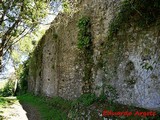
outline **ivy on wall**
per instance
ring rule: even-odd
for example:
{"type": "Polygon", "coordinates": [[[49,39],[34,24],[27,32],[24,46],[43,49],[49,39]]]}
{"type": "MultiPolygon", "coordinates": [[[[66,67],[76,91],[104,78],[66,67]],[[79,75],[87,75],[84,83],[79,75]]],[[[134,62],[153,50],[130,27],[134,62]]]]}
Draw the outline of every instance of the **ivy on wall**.
{"type": "Polygon", "coordinates": [[[78,25],[77,25],[79,29],[78,36],[78,42],[77,47],[78,47],[80,51],[80,55],[82,59],[82,61],[79,61],[84,63],[84,75],[83,79],[84,85],[82,89],[83,89],[83,93],[91,93],[92,89],[92,72],[91,70],[93,65],[93,61],[92,57],[93,53],[92,42],[91,31],[91,27],[90,18],[85,16],[81,18],[80,18],[78,22],[78,25]]]}
{"type": "MultiPolygon", "coordinates": [[[[160,19],[159,21],[160,15],[160,0],[126,0],[122,1],[118,9],[118,11],[117,13],[112,20],[109,25],[108,36],[106,43],[104,45],[105,48],[107,48],[104,54],[106,55],[105,57],[106,59],[109,54],[116,54],[117,59],[115,61],[116,66],[115,69],[116,72],[117,66],[121,60],[123,51],[125,49],[125,45],[123,44],[125,41],[124,39],[118,38],[117,33],[121,31],[122,32],[127,30],[127,29],[132,27],[135,26],[141,28],[139,29],[144,29],[148,28],[153,25],[160,25],[160,19]],[[115,47],[118,47],[118,49],[116,53],[113,53],[113,51],[115,47]]],[[[153,68],[149,67],[150,70],[153,68]]],[[[123,33],[125,34],[127,32],[123,33]]],[[[104,62],[107,63],[107,61],[104,62]]]]}
{"type": "Polygon", "coordinates": [[[88,49],[90,49],[92,43],[91,38],[91,36],[90,25],[91,27],[90,22],[90,18],[88,17],[83,17],[79,20],[78,25],[79,30],[78,37],[78,48],[82,50],[83,48],[83,50],[88,49]]]}
{"type": "MultiPolygon", "coordinates": [[[[109,28],[106,42],[103,45],[104,49],[105,49],[102,54],[103,55],[102,58],[105,58],[104,62],[101,63],[101,67],[102,65],[106,65],[104,69],[105,73],[107,76],[108,77],[105,79],[112,80],[114,76],[115,77],[116,77],[118,65],[123,59],[123,54],[127,43],[125,40],[123,36],[118,36],[118,33],[124,31],[123,35],[124,35],[124,37],[127,32],[128,28],[134,27],[138,27],[138,28],[143,30],[148,28],[152,26],[152,25],[156,25],[156,26],[160,25],[160,0],[123,0],[120,5],[117,11],[117,13],[112,20],[109,25],[109,28]]],[[[147,70],[152,70],[153,68],[150,64],[146,63],[142,63],[142,68],[144,68],[147,70]]],[[[130,84],[135,84],[136,80],[131,78],[132,79],[129,79],[130,84]]]]}
{"type": "MultiPolygon", "coordinates": [[[[109,27],[109,38],[113,38],[113,36],[117,34],[117,32],[121,30],[124,26],[124,24],[131,22],[135,23],[136,26],[143,28],[149,27],[152,24],[156,22],[157,22],[158,18],[160,18],[160,0],[126,0],[124,1],[123,1],[119,9],[119,11],[112,21],[109,27]]],[[[159,24],[158,22],[157,24],[159,24]]]]}
{"type": "Polygon", "coordinates": [[[43,48],[45,40],[44,37],[46,36],[43,36],[42,39],[41,39],[33,52],[30,57],[29,64],[30,72],[34,79],[35,81],[37,74],[37,72],[41,72],[42,62],[43,52],[43,48]]]}

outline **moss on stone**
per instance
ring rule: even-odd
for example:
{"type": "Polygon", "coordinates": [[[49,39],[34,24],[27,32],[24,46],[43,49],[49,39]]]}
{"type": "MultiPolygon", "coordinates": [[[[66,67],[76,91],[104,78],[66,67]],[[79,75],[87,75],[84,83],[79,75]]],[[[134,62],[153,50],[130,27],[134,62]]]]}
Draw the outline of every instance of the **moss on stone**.
{"type": "Polygon", "coordinates": [[[90,18],[86,16],[83,16],[83,17],[79,19],[78,24],[79,25],[77,25],[79,29],[78,36],[78,42],[77,47],[78,47],[80,51],[81,61],[79,61],[84,63],[83,71],[84,71],[83,83],[84,81],[84,86],[82,87],[83,93],[91,93],[92,89],[92,81],[93,83],[92,76],[93,60],[92,58],[93,52],[91,32],[91,27],[90,18]]]}
{"type": "Polygon", "coordinates": [[[41,71],[42,64],[43,50],[44,45],[45,41],[45,36],[43,36],[42,39],[41,39],[33,52],[30,57],[29,64],[30,70],[29,68],[31,75],[32,75],[35,80],[38,72],[39,71],[41,71]]]}
{"type": "Polygon", "coordinates": [[[119,10],[119,11],[110,24],[109,29],[109,39],[113,39],[114,36],[117,35],[118,31],[122,30],[126,24],[127,23],[132,22],[136,24],[136,26],[143,28],[149,27],[151,24],[156,23],[159,18],[160,18],[160,13],[159,15],[160,9],[160,4],[159,0],[150,1],[148,0],[135,0],[129,1],[131,0],[126,0],[122,2],[120,7],[119,10]]]}

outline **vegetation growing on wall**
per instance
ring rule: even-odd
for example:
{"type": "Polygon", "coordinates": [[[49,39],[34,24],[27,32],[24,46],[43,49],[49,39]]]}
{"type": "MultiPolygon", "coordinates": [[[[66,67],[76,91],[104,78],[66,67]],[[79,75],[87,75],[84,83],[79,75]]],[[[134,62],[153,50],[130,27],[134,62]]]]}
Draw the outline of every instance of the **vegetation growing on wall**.
{"type": "Polygon", "coordinates": [[[91,30],[90,18],[85,16],[80,19],[79,18],[78,26],[79,30],[78,37],[78,43],[77,45],[80,51],[80,55],[82,59],[81,63],[83,60],[84,64],[84,75],[83,80],[85,85],[83,87],[83,93],[91,93],[92,88],[91,88],[93,80],[92,82],[92,73],[91,68],[92,70],[93,61],[92,57],[93,53],[92,43],[91,30]]]}
{"type": "MultiPolygon", "coordinates": [[[[138,27],[143,27],[141,28],[148,27],[152,24],[156,22],[160,16],[160,1],[158,0],[126,0],[124,1],[123,1],[119,9],[120,10],[116,16],[114,17],[113,22],[111,22],[109,29],[109,38],[111,38],[115,35],[116,35],[118,31],[122,29],[124,26],[124,24],[131,22],[135,23],[138,27]]],[[[159,24],[158,22],[157,24],[159,24]]]]}
{"type": "MultiPolygon", "coordinates": [[[[109,59],[113,59],[115,55],[117,59],[114,59],[114,64],[112,68],[107,68],[109,69],[105,72],[110,73],[107,71],[114,71],[110,69],[112,69],[116,72],[119,62],[121,61],[123,57],[122,56],[123,51],[125,48],[124,39],[117,36],[118,32],[122,32],[127,30],[128,28],[135,27],[135,26],[140,28],[141,29],[147,28],[154,24],[159,25],[160,23],[160,21],[158,21],[158,18],[160,18],[160,13],[159,15],[160,9],[160,1],[158,0],[126,0],[122,1],[118,9],[119,10],[112,20],[109,26],[108,35],[108,39],[105,45],[103,46],[107,49],[106,50],[104,54],[106,59],[107,60],[103,62],[109,64],[109,59]],[[119,48],[115,51],[115,47],[119,48]]],[[[154,68],[148,64],[145,64],[141,67],[148,69],[146,70],[151,70],[154,68]]]]}
{"type": "Polygon", "coordinates": [[[88,17],[83,17],[79,20],[78,25],[79,30],[78,37],[78,48],[82,50],[89,49],[90,49],[90,48],[92,44],[91,37],[91,33],[90,29],[91,25],[90,22],[90,18],[88,17]]]}
{"type": "MultiPolygon", "coordinates": [[[[123,59],[124,58],[123,55],[125,49],[127,45],[127,43],[124,38],[124,37],[118,34],[119,33],[121,32],[125,36],[127,30],[130,28],[138,27],[140,29],[144,29],[148,28],[154,24],[159,25],[160,11],[160,1],[158,0],[126,0],[122,1],[117,11],[118,11],[110,23],[107,38],[107,40],[104,46],[105,51],[102,51],[103,58],[105,58],[104,62],[101,63],[104,65],[106,65],[104,69],[105,73],[107,77],[105,81],[106,83],[107,79],[109,81],[113,79],[113,78],[118,79],[116,78],[117,70],[119,64],[123,59]]],[[[147,70],[152,70],[153,68],[150,64],[145,62],[145,63],[140,64],[142,65],[142,68],[144,68],[147,70]]],[[[130,86],[132,86],[136,83],[136,79],[130,78],[128,78],[127,81],[130,86]]]]}
{"type": "Polygon", "coordinates": [[[31,75],[35,78],[33,79],[36,79],[37,72],[40,72],[41,71],[42,61],[43,49],[44,41],[44,37],[46,36],[43,36],[41,40],[40,40],[32,54],[31,54],[29,62],[29,66],[31,75]]]}

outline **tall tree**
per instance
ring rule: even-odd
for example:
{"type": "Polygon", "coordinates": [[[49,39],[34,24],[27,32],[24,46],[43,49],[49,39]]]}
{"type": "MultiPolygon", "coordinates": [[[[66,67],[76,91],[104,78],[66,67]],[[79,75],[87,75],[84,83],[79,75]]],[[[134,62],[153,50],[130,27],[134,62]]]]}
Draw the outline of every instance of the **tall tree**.
{"type": "Polygon", "coordinates": [[[49,1],[45,0],[0,0],[0,71],[2,68],[2,60],[10,48],[11,50],[12,45],[15,43],[27,34],[35,30],[36,26],[40,23],[41,23],[42,19],[45,18],[45,17],[49,11],[48,7],[49,3],[49,1]]]}

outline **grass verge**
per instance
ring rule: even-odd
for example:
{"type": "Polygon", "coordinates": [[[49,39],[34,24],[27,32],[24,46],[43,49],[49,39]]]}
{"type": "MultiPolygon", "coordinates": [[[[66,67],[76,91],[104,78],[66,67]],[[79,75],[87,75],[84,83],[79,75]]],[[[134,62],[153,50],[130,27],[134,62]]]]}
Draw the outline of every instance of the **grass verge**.
{"type": "Polygon", "coordinates": [[[100,120],[104,118],[105,117],[101,117],[97,114],[97,110],[100,112],[98,113],[102,113],[103,110],[112,111],[116,112],[123,111],[123,112],[128,111],[134,114],[130,116],[106,116],[107,118],[118,119],[133,120],[131,119],[139,120],[137,119],[148,120],[160,120],[160,116],[159,112],[156,112],[156,116],[152,117],[147,117],[144,115],[139,115],[135,116],[134,113],[138,112],[136,111],[142,112],[146,114],[146,112],[150,112],[150,110],[147,110],[145,109],[132,106],[123,105],[116,103],[110,102],[102,97],[100,98],[96,98],[95,95],[91,94],[92,95],[87,94],[83,95],[77,99],[72,101],[65,100],[59,97],[48,98],[40,96],[36,96],[32,94],[28,93],[17,97],[20,102],[23,103],[29,104],[37,109],[40,113],[42,120],[67,120],[70,118],[74,119],[75,117],[81,119],[84,115],[87,116],[88,116],[88,112],[86,111],[90,110],[92,120],[96,120],[98,119],[100,120]],[[68,113],[70,113],[70,117],[68,119],[68,113]],[[83,112],[83,116],[82,114],[83,112]]]}
{"type": "Polygon", "coordinates": [[[23,103],[24,103],[32,105],[32,106],[37,108],[40,113],[43,120],[67,120],[67,111],[69,111],[71,104],[70,106],[70,102],[59,97],[48,98],[39,96],[36,96],[29,93],[22,95],[17,97],[20,102],[23,103]]]}

